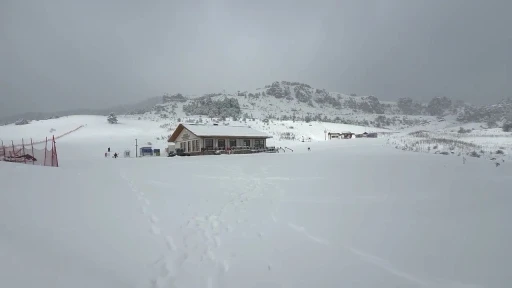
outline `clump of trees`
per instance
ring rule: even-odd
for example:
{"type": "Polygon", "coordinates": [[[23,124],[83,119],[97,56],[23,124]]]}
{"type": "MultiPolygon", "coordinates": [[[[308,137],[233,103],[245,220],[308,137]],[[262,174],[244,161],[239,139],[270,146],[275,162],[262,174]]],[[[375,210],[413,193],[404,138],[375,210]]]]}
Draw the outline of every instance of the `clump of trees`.
{"type": "Polygon", "coordinates": [[[312,95],[309,88],[307,86],[301,85],[299,85],[294,87],[295,99],[296,97],[297,101],[310,104],[311,107],[312,105],[312,95]]]}
{"type": "Polygon", "coordinates": [[[424,108],[422,104],[414,101],[410,98],[406,97],[407,98],[399,98],[397,102],[397,107],[401,110],[402,114],[409,115],[419,115],[423,114],[423,112],[424,108]]]}
{"type": "Polygon", "coordinates": [[[183,110],[187,115],[202,115],[207,116],[211,118],[239,118],[241,114],[241,109],[239,104],[238,99],[225,97],[224,99],[220,100],[214,100],[210,97],[202,97],[202,98],[194,100],[190,103],[183,106],[183,110]]]}
{"type": "Polygon", "coordinates": [[[512,132],[512,113],[510,113],[506,118],[502,126],[502,130],[505,132],[512,132]]]}
{"type": "Polygon", "coordinates": [[[427,111],[430,115],[435,116],[442,116],[451,108],[452,104],[452,100],[446,97],[435,97],[428,103],[427,107],[427,111]]]}
{"type": "Polygon", "coordinates": [[[357,102],[354,98],[350,98],[344,101],[344,103],[343,103],[345,107],[354,110],[360,110],[366,113],[375,114],[383,114],[385,109],[384,105],[381,104],[377,97],[373,96],[368,96],[366,97],[361,97],[357,102]]]}
{"type": "Polygon", "coordinates": [[[266,92],[266,94],[274,97],[279,99],[280,98],[284,98],[286,97],[284,89],[281,86],[279,82],[275,81],[269,86],[266,92]]]}
{"type": "Polygon", "coordinates": [[[317,102],[319,104],[328,104],[337,109],[341,109],[342,107],[342,105],[340,101],[336,98],[330,95],[325,89],[323,90],[317,89],[316,92],[317,97],[315,98],[315,102],[317,102]]]}
{"type": "Polygon", "coordinates": [[[165,105],[165,103],[174,102],[187,102],[185,101],[189,100],[180,93],[179,93],[172,95],[168,94],[164,94],[162,97],[162,101],[165,105]]]}

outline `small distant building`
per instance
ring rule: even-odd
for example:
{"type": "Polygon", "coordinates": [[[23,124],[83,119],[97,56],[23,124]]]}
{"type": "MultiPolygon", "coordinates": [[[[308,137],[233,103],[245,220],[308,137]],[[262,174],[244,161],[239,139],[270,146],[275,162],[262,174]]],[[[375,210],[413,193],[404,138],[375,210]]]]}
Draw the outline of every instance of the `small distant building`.
{"type": "Polygon", "coordinates": [[[356,134],[356,138],[377,138],[377,133],[371,133],[365,132],[361,134],[356,134]]]}
{"type": "Polygon", "coordinates": [[[341,134],[339,133],[333,133],[329,132],[328,134],[329,140],[334,139],[339,139],[341,138],[341,134]]]}
{"type": "Polygon", "coordinates": [[[150,155],[148,156],[153,156],[153,151],[152,147],[141,147],[140,150],[140,156],[142,157],[146,156],[150,155]]]}
{"type": "Polygon", "coordinates": [[[228,126],[197,124],[186,124],[180,123],[168,140],[168,142],[175,142],[175,149],[182,149],[187,153],[200,154],[205,151],[231,150],[234,149],[266,149],[268,139],[273,137],[265,133],[256,130],[246,126],[228,126]]]}
{"type": "Polygon", "coordinates": [[[337,133],[329,132],[328,135],[329,139],[351,139],[354,134],[354,133],[346,131],[345,132],[337,133]]]}
{"type": "Polygon", "coordinates": [[[340,133],[341,134],[341,138],[344,139],[349,139],[353,138],[353,137],[355,134],[349,131],[345,131],[340,133]]]}

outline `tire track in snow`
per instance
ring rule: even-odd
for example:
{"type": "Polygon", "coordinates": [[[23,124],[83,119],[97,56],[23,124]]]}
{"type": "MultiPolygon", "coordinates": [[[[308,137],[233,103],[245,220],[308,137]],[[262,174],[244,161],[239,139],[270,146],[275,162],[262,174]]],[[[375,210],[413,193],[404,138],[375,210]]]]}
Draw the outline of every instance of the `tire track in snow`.
{"type": "Polygon", "coordinates": [[[303,227],[292,223],[288,223],[288,226],[295,231],[300,233],[304,235],[311,240],[313,240],[313,241],[323,245],[329,245],[329,242],[319,237],[314,236],[308,233],[306,229],[303,227]]]}
{"type": "Polygon", "coordinates": [[[417,277],[400,270],[393,266],[392,264],[385,260],[370,254],[363,252],[352,247],[343,246],[344,249],[349,251],[358,256],[364,261],[379,267],[398,277],[402,278],[419,285],[423,287],[427,287],[430,285],[423,280],[422,280],[417,277]]]}
{"type": "MultiPolygon", "coordinates": [[[[427,287],[428,283],[420,278],[405,272],[395,267],[387,261],[349,246],[341,245],[342,249],[350,252],[366,263],[376,266],[384,270],[393,275],[407,280],[423,287],[427,287]]],[[[303,235],[314,242],[326,246],[330,246],[329,241],[320,237],[310,234],[305,227],[289,222],[287,227],[303,235]]],[[[267,184],[273,187],[274,192],[279,190],[278,197],[279,199],[273,198],[273,205],[274,208],[270,215],[272,220],[276,223],[279,223],[275,215],[278,211],[279,205],[275,204],[276,200],[279,202],[283,200],[283,196],[285,192],[275,181],[267,181],[267,184]]],[[[263,179],[272,180],[295,180],[294,178],[284,177],[266,177],[263,179]]],[[[261,168],[263,172],[268,175],[268,171],[265,166],[261,168]]],[[[324,179],[321,177],[311,177],[311,180],[324,179]]],[[[371,199],[370,200],[380,200],[382,199],[371,199]]],[[[270,271],[270,264],[269,269],[270,271]]]]}
{"type": "MultiPolygon", "coordinates": [[[[367,263],[378,267],[385,270],[393,275],[407,280],[423,287],[428,287],[429,285],[427,282],[415,276],[405,272],[393,266],[390,262],[378,257],[346,245],[339,246],[344,250],[348,251],[357,256],[363,261],[367,263]]],[[[288,226],[293,230],[304,235],[304,236],[317,243],[327,246],[329,245],[329,241],[313,235],[307,232],[306,228],[293,223],[288,223],[288,226]]]]}

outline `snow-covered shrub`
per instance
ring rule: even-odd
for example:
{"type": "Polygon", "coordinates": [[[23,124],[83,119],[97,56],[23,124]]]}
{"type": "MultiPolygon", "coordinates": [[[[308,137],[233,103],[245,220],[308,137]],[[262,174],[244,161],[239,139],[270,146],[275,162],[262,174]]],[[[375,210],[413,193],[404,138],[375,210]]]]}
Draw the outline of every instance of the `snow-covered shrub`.
{"type": "Polygon", "coordinates": [[[473,151],[470,153],[469,152],[469,156],[472,157],[480,158],[480,154],[477,153],[479,152],[473,151]]]}
{"type": "Polygon", "coordinates": [[[279,140],[296,140],[296,135],[292,132],[282,132],[284,133],[279,133],[279,140]]]}
{"type": "Polygon", "coordinates": [[[458,130],[459,135],[460,134],[470,133],[472,130],[470,129],[464,129],[463,127],[459,127],[461,128],[458,130]]]}
{"type": "Polygon", "coordinates": [[[26,125],[30,123],[31,122],[25,119],[20,119],[16,121],[15,124],[16,125],[26,125]]]}
{"type": "Polygon", "coordinates": [[[118,122],[117,116],[112,112],[112,114],[111,112],[107,118],[108,123],[113,124],[117,124],[118,122]]]}

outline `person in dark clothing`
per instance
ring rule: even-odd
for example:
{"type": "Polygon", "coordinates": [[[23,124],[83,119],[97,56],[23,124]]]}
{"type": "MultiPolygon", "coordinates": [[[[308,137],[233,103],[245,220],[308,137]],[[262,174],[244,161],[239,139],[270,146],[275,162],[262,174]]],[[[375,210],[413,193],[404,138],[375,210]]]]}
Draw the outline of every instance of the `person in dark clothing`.
{"type": "Polygon", "coordinates": [[[308,147],[308,151],[311,151],[310,147],[308,147]]]}
{"type": "Polygon", "coordinates": [[[116,153],[114,153],[114,158],[117,158],[118,156],[118,154],[116,153]]]}
{"type": "Polygon", "coordinates": [[[110,154],[111,150],[110,152],[110,147],[108,147],[108,151],[110,154]]]}

